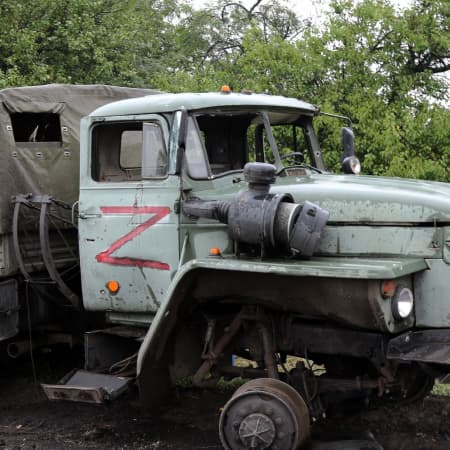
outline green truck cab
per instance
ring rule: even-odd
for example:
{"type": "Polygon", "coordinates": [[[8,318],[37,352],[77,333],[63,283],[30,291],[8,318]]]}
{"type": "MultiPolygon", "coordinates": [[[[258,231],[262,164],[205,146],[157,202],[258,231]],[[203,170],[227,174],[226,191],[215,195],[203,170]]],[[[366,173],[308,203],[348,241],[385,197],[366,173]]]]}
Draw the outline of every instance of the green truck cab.
{"type": "Polygon", "coordinates": [[[187,376],[198,386],[210,385],[222,377],[252,378],[235,393],[222,412],[219,429],[224,448],[295,449],[308,439],[309,422],[324,416],[331,405],[377,398],[395,402],[415,399],[427,393],[437,376],[447,373],[450,360],[450,296],[446,281],[450,274],[449,256],[450,188],[444,183],[355,175],[360,165],[354,154],[351,130],[343,129],[343,174],[327,173],[313,121],[321,113],[317,107],[293,98],[226,91],[221,93],[155,95],[103,105],[81,121],[79,241],[84,309],[103,312],[108,323],[145,330],[136,363],[141,397],[150,406],[156,406],[174,381],[187,376]],[[250,361],[245,367],[235,365],[235,355],[250,361]]]}

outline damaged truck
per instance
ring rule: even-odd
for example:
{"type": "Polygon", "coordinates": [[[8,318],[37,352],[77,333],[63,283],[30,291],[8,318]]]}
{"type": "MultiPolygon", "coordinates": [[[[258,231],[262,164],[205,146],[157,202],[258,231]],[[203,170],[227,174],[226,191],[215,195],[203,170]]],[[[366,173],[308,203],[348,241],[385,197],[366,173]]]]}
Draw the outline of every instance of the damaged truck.
{"type": "Polygon", "coordinates": [[[242,377],[245,381],[223,408],[218,429],[225,449],[297,449],[308,439],[310,423],[325,416],[330,409],[348,402],[410,401],[427,395],[436,377],[447,373],[450,362],[450,296],[446,281],[450,275],[450,186],[442,183],[358,175],[360,164],[355,155],[352,129],[343,127],[342,175],[327,171],[313,121],[323,113],[312,104],[286,97],[223,91],[215,93],[193,94],[162,94],[120,101],[99,108],[81,121],[80,184],[78,223],[83,309],[103,314],[109,328],[87,334],[86,369],[98,369],[136,360],[137,379],[142,400],[150,407],[158,407],[175,381],[188,377],[196,386],[210,386],[222,378],[242,377]]]}
{"type": "MultiPolygon", "coordinates": [[[[437,377],[448,374],[450,362],[450,295],[445,281],[450,274],[450,189],[449,184],[361,175],[351,128],[342,128],[342,174],[333,174],[326,168],[314,123],[323,113],[315,106],[293,98],[229,91],[198,94],[160,94],[153,91],[103,86],[52,86],[0,90],[2,204],[0,208],[0,348],[13,358],[40,345],[67,342],[84,330],[85,369],[96,374],[97,388],[81,389],[63,384],[43,387],[54,398],[100,401],[105,394],[101,372],[136,375],[142,402],[151,409],[159,407],[176,381],[188,379],[196,386],[213,386],[221,379],[241,378],[245,381],[223,407],[219,424],[220,439],[225,449],[298,449],[308,440],[310,424],[344,405],[359,406],[374,402],[406,402],[427,395],[437,377]]],[[[92,381],[86,373],[76,373],[77,382],[92,381]]]]}

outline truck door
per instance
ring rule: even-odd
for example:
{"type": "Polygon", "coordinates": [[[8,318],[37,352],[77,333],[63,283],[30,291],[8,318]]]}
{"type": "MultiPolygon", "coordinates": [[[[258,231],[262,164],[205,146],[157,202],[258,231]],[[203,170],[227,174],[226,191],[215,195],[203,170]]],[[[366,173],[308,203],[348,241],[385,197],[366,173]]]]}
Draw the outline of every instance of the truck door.
{"type": "Polygon", "coordinates": [[[89,143],[88,148],[82,148],[79,211],[79,233],[83,300],[86,310],[105,310],[110,320],[125,323],[148,322],[159,307],[172,277],[177,268],[179,258],[178,215],[173,211],[180,192],[179,177],[168,174],[168,157],[169,127],[165,118],[158,115],[148,115],[143,119],[118,121],[116,117],[93,121],[89,117],[82,122],[82,144],[89,143]]]}

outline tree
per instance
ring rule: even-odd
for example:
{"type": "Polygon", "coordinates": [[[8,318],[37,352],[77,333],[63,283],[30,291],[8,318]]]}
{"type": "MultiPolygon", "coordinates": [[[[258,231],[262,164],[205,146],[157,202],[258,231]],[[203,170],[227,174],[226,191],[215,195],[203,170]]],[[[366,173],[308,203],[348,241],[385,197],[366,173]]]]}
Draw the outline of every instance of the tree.
{"type": "MultiPolygon", "coordinates": [[[[342,114],[353,116],[359,140],[359,150],[366,172],[378,174],[382,173],[414,177],[421,176],[438,179],[447,179],[449,175],[446,163],[448,147],[439,128],[448,116],[448,111],[435,102],[444,101],[449,84],[444,80],[436,78],[435,74],[447,71],[450,55],[449,28],[450,11],[448,2],[417,1],[408,9],[398,13],[386,0],[364,1],[357,4],[345,0],[333,2],[327,31],[310,36],[308,41],[311,48],[321,55],[326,71],[318,83],[317,98],[329,108],[342,114]],[[441,135],[441,140],[430,139],[431,134],[441,135]]],[[[335,132],[333,140],[337,145],[335,132]]]]}
{"type": "Polygon", "coordinates": [[[164,33],[172,24],[173,15],[178,12],[178,3],[174,0],[79,0],[75,2],[68,0],[24,0],[20,1],[2,0],[0,8],[0,86],[8,86],[57,82],[92,83],[111,83],[127,85],[144,84],[147,80],[146,72],[150,67],[162,70],[158,64],[161,59],[163,50],[166,46],[164,33]]]}
{"type": "MultiPolygon", "coordinates": [[[[399,12],[386,0],[365,0],[356,4],[346,0],[334,1],[326,23],[322,28],[305,27],[299,38],[293,41],[284,39],[280,34],[265,35],[263,29],[255,23],[246,30],[240,48],[233,53],[233,64],[210,63],[202,67],[191,80],[190,89],[195,82],[204,88],[211,80],[216,87],[228,79],[238,89],[245,87],[253,90],[300,97],[320,105],[323,110],[351,117],[358,138],[357,148],[364,165],[365,173],[448,179],[449,134],[448,110],[440,105],[449,87],[445,80],[436,78],[436,74],[446,70],[450,53],[448,43],[449,9],[446,2],[417,2],[408,9],[399,12]]],[[[340,128],[343,124],[322,117],[318,122],[318,129],[328,164],[338,171],[340,159],[340,128]]]]}
{"type": "MultiPolygon", "coordinates": [[[[0,4],[0,87],[54,82],[105,83],[152,87],[170,91],[215,91],[223,84],[230,84],[237,90],[248,89],[261,92],[299,97],[321,106],[322,110],[352,117],[357,139],[357,149],[366,173],[447,179],[450,155],[448,79],[441,76],[450,70],[450,3],[445,0],[414,0],[409,7],[399,11],[387,0],[333,0],[325,21],[319,27],[301,20],[279,1],[256,0],[247,8],[239,0],[226,2],[215,0],[207,8],[196,10],[185,0],[23,0],[19,2],[4,0],[0,4]]],[[[339,121],[320,117],[316,123],[329,167],[338,169],[341,150],[339,121]]]]}

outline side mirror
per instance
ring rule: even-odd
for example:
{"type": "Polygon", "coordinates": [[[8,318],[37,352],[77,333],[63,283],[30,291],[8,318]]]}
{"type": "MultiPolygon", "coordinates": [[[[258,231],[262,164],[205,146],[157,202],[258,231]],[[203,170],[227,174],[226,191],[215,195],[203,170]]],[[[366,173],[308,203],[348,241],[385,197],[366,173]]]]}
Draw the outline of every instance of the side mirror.
{"type": "Polygon", "coordinates": [[[344,149],[344,154],[342,160],[349,156],[353,156],[355,155],[354,144],[354,134],[352,129],[348,127],[343,127],[341,131],[341,143],[344,149]]]}
{"type": "Polygon", "coordinates": [[[344,173],[349,174],[359,174],[361,170],[361,166],[359,161],[355,154],[354,143],[354,134],[352,129],[347,127],[343,127],[341,135],[341,143],[343,147],[344,151],[341,160],[341,169],[344,173]]]}
{"type": "Polygon", "coordinates": [[[352,156],[345,158],[342,162],[341,168],[344,173],[349,174],[353,174],[358,175],[361,171],[361,167],[359,159],[355,156],[352,156]]]}

